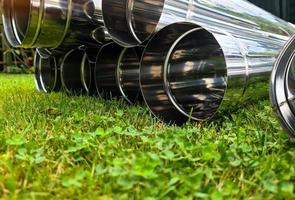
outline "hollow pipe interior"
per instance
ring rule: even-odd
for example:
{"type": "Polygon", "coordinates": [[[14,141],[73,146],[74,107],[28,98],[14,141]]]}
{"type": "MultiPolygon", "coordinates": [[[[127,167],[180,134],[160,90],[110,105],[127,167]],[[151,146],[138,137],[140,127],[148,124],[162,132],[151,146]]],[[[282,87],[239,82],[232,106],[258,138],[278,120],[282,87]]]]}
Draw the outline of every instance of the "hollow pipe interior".
{"type": "Polygon", "coordinates": [[[77,49],[68,52],[65,56],[62,62],[61,69],[61,76],[62,84],[67,93],[78,95],[81,94],[88,94],[91,86],[91,71],[92,66],[88,60],[88,59],[84,51],[77,49]]]}
{"type": "Polygon", "coordinates": [[[49,58],[41,58],[40,56],[40,62],[39,68],[41,84],[43,89],[43,91],[47,92],[60,91],[61,87],[60,76],[60,71],[58,63],[58,58],[54,56],[50,56],[49,58]]]}
{"type": "Polygon", "coordinates": [[[104,46],[100,51],[97,57],[95,72],[96,76],[96,86],[99,93],[107,99],[114,98],[122,97],[130,103],[133,103],[140,99],[139,78],[139,65],[140,61],[139,59],[140,55],[140,50],[133,48],[124,48],[114,43],[109,44],[104,46]]]}
{"type": "Polygon", "coordinates": [[[224,107],[228,109],[227,105],[233,106],[233,103],[240,102],[244,94],[247,85],[246,68],[247,57],[244,56],[239,45],[231,35],[218,29],[207,30],[197,24],[189,23],[175,23],[164,28],[154,35],[145,48],[142,58],[140,72],[140,81],[142,93],[146,103],[153,114],[162,120],[168,123],[172,122],[181,125],[189,120],[200,121],[204,121],[213,117],[217,111],[224,107]]]}

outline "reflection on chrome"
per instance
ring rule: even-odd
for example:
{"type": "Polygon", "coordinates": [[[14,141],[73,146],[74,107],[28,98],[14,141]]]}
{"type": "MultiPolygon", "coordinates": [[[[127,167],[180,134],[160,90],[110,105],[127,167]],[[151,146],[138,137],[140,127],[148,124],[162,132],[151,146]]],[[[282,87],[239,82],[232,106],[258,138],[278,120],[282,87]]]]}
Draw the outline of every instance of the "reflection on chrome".
{"type": "Polygon", "coordinates": [[[168,123],[173,123],[182,124],[190,120],[199,121],[204,121],[213,117],[217,111],[232,107],[240,102],[259,99],[268,92],[267,88],[263,89],[260,96],[254,92],[261,83],[267,86],[268,80],[275,58],[278,54],[282,44],[268,44],[266,53],[264,43],[253,38],[249,38],[242,42],[229,33],[217,28],[205,28],[193,23],[175,23],[160,30],[149,42],[143,54],[140,73],[141,87],[142,93],[145,100],[151,111],[159,118],[168,123]],[[242,44],[248,44],[248,52],[246,55],[242,44]]]}
{"type": "Polygon", "coordinates": [[[141,99],[141,95],[139,87],[139,68],[140,64],[141,48],[124,48],[120,46],[115,43],[109,43],[101,48],[100,52],[98,53],[95,70],[95,78],[96,86],[98,93],[108,99],[122,97],[130,103],[133,103],[141,99]]]}
{"type": "Polygon", "coordinates": [[[94,67],[94,63],[90,58],[85,51],[78,49],[73,49],[75,50],[70,50],[64,57],[61,64],[61,79],[63,87],[63,88],[67,93],[77,95],[85,94],[89,94],[93,95],[95,94],[95,90],[93,77],[94,67]]]}
{"type": "Polygon", "coordinates": [[[51,92],[56,91],[60,91],[61,87],[60,75],[59,60],[59,55],[53,55],[47,58],[42,58],[42,56],[36,51],[34,60],[35,74],[35,80],[36,86],[39,91],[48,93],[51,92]]]}

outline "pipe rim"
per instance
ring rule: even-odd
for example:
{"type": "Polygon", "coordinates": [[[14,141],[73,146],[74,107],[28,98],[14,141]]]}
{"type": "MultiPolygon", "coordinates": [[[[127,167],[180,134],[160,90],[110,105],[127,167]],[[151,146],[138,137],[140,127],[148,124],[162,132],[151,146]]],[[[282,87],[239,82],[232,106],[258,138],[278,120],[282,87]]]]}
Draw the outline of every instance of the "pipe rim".
{"type": "Polygon", "coordinates": [[[81,64],[81,78],[82,84],[86,91],[86,93],[88,93],[89,95],[91,88],[92,81],[91,78],[92,74],[91,73],[91,63],[86,53],[84,51],[84,53],[81,64]],[[88,70],[88,76],[89,80],[88,81],[86,77],[87,75],[86,66],[88,70]]]}

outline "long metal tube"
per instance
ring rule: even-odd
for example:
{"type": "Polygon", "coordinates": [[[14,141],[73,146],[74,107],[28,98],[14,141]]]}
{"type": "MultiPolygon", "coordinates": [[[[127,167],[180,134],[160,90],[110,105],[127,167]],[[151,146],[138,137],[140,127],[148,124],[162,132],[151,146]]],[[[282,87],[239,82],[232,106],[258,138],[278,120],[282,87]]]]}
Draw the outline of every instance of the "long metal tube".
{"type": "Polygon", "coordinates": [[[109,43],[102,47],[99,53],[98,53],[95,70],[95,81],[97,90],[100,95],[108,99],[123,97],[126,101],[130,103],[134,103],[141,99],[141,95],[139,85],[139,73],[141,52],[142,50],[138,48],[124,48],[120,46],[115,43],[109,43]]]}
{"type": "Polygon", "coordinates": [[[137,45],[148,39],[154,33],[158,31],[162,28],[172,23],[185,21],[198,23],[204,27],[217,27],[226,31],[234,35],[255,35],[261,38],[273,40],[276,38],[285,40],[295,31],[294,26],[244,0],[159,0],[155,1],[147,0],[102,0],[102,4],[103,16],[106,27],[113,40],[124,46],[132,46],[137,45]]]}
{"type": "Polygon", "coordinates": [[[243,48],[241,48],[240,40],[238,40],[229,33],[221,29],[215,28],[208,29],[193,23],[175,23],[164,28],[157,33],[150,41],[144,51],[141,63],[140,76],[141,89],[146,103],[154,114],[166,122],[171,122],[179,124],[183,124],[190,119],[196,121],[204,121],[213,117],[217,111],[231,108],[235,105],[239,105],[247,100],[256,100],[267,94],[267,85],[272,66],[275,60],[275,56],[279,53],[279,46],[267,43],[263,47],[261,42],[256,41],[251,38],[245,39],[245,42],[252,44],[251,48],[257,50],[252,52],[253,56],[245,56],[243,48]]]}
{"type": "Polygon", "coordinates": [[[3,0],[3,11],[2,15],[4,30],[10,44],[15,47],[19,47],[30,48],[34,47],[49,48],[55,48],[61,45],[68,48],[72,46],[75,47],[80,45],[93,46],[105,41],[106,37],[106,32],[103,26],[101,12],[101,0],[21,0],[3,0]]]}
{"type": "Polygon", "coordinates": [[[47,58],[42,58],[38,52],[36,50],[35,55],[34,63],[35,71],[35,80],[36,86],[39,91],[45,92],[47,93],[55,91],[60,91],[61,88],[60,71],[59,63],[60,57],[56,55],[57,56],[51,56],[47,58]]]}

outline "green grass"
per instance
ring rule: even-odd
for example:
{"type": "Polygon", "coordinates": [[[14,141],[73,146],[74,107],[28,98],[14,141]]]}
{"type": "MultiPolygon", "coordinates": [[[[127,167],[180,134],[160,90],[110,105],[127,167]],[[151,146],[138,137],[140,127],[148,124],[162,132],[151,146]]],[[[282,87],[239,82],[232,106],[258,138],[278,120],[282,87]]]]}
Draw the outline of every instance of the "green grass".
{"type": "Polygon", "coordinates": [[[129,106],[122,101],[105,101],[88,97],[71,97],[61,94],[43,94],[35,91],[33,77],[28,75],[0,75],[0,196],[4,199],[175,199],[242,199],[294,199],[295,163],[295,149],[273,115],[269,102],[264,101],[248,106],[229,115],[221,116],[220,120],[200,125],[188,124],[183,127],[167,126],[152,118],[147,109],[139,106],[129,106]]]}

